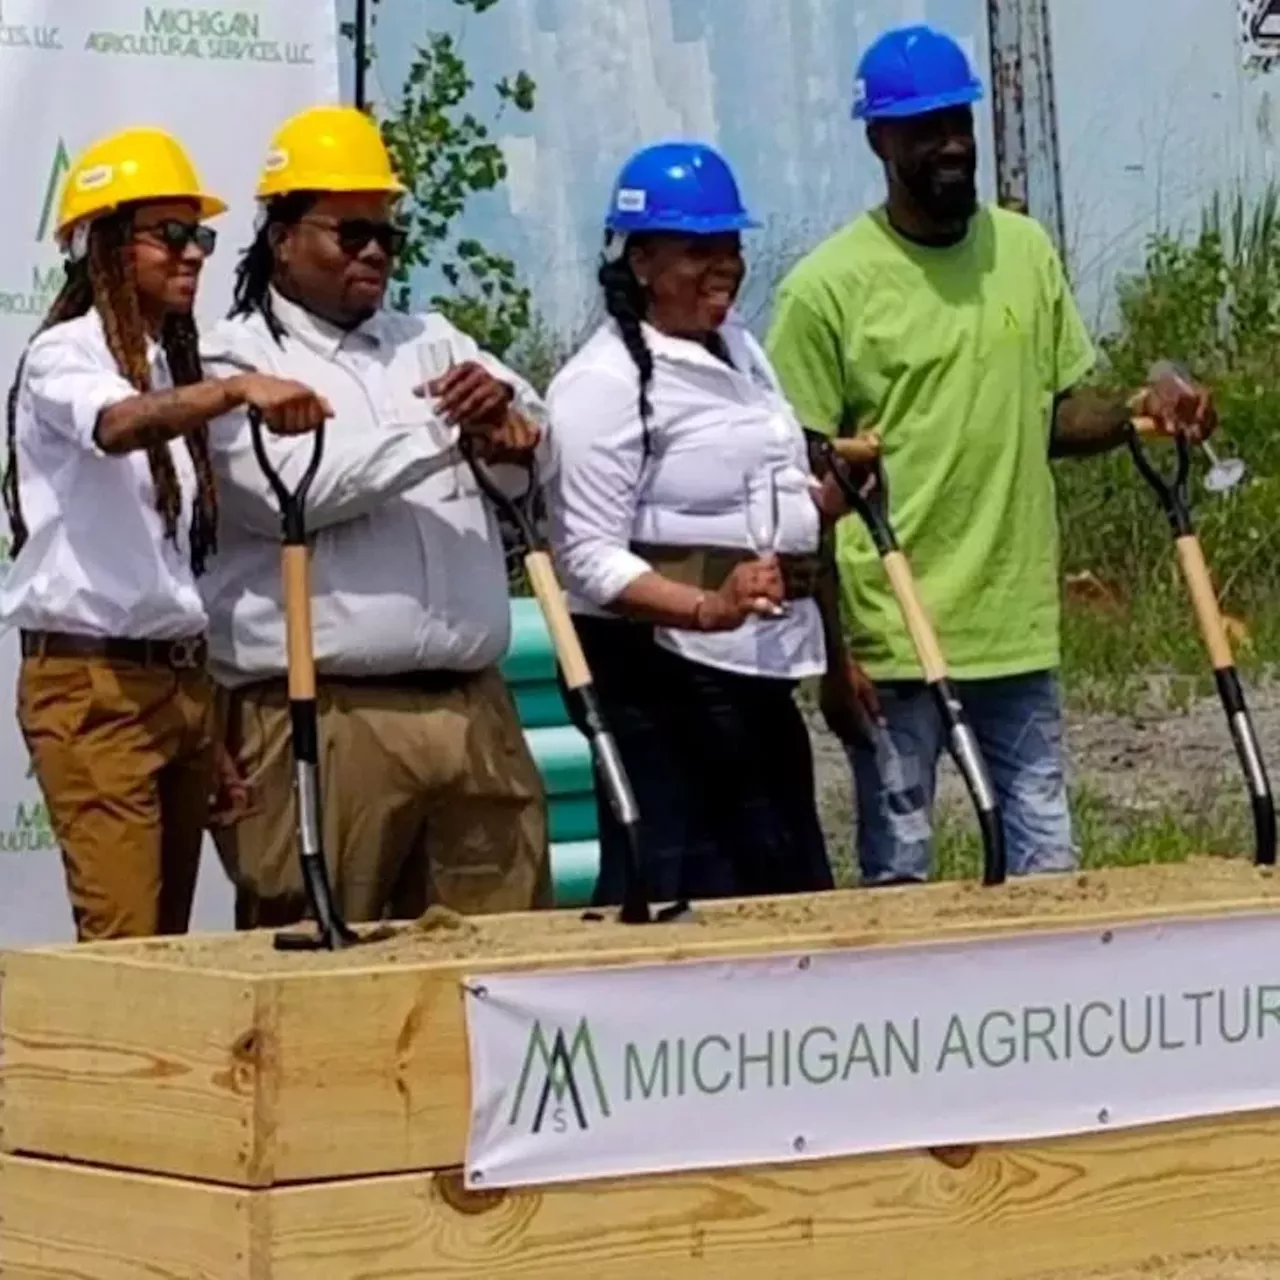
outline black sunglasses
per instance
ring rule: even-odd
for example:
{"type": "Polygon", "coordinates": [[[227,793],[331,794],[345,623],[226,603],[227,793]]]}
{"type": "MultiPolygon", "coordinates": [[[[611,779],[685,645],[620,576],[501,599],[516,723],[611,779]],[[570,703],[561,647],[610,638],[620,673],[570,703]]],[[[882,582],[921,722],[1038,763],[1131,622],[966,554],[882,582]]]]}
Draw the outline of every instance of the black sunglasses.
{"type": "Polygon", "coordinates": [[[193,242],[206,257],[214,252],[218,232],[205,224],[174,219],[166,219],[157,223],[136,228],[136,234],[152,237],[174,253],[181,253],[193,242]]]}
{"type": "Polygon", "coordinates": [[[357,256],[373,240],[388,256],[395,257],[403,251],[407,240],[407,231],[391,223],[364,218],[345,219],[337,221],[303,218],[303,222],[308,222],[334,234],[342,251],[350,256],[357,256]]]}

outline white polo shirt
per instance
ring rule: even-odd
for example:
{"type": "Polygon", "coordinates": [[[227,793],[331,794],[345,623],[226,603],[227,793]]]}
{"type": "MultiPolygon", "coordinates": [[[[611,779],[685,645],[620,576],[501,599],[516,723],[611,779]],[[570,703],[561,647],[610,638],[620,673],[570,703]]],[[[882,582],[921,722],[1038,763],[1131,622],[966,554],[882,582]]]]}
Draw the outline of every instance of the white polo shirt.
{"type": "MultiPolygon", "coordinates": [[[[190,568],[189,532],[197,479],[185,444],[180,438],[168,443],[183,498],[175,543],[165,536],[145,451],[108,456],[94,442],[95,426],[103,410],[139,394],[120,372],[107,346],[99,312],[94,310],[51,328],[34,339],[26,357],[16,404],[16,448],[20,505],[29,535],[0,588],[0,621],[10,627],[108,637],[167,640],[198,635],[206,628],[206,614],[190,568]]],[[[153,391],[171,388],[172,382],[162,348],[149,341],[147,353],[153,391]]]]}
{"type": "MultiPolygon", "coordinates": [[[[517,390],[516,407],[541,423],[543,405],[529,386],[437,313],[407,316],[383,310],[353,332],[336,328],[272,291],[273,310],[286,332],[279,344],[259,314],[222,322],[204,338],[205,373],[225,377],[245,367],[298,380],[325,397],[336,413],[326,426],[322,462],[309,492],[305,514],[311,547],[312,614],[317,668],[321,675],[393,675],[428,669],[479,670],[499,660],[508,648],[510,623],[505,558],[497,522],[457,447],[457,430],[445,428],[412,389],[423,381],[419,350],[427,342],[447,344],[454,363],[476,360],[517,390]]],[[[246,415],[239,411],[213,424],[211,446],[221,497],[219,552],[200,582],[209,613],[210,667],[218,681],[230,687],[285,673],[285,626],[281,603],[279,505],[256,459],[246,415]]],[[[271,459],[291,489],[311,461],[313,437],[276,437],[264,436],[271,459]]]]}
{"type": "MultiPolygon", "coordinates": [[[[574,611],[609,616],[608,605],[651,566],[629,548],[632,543],[717,546],[752,550],[745,496],[747,473],[766,465],[778,475],[778,552],[817,553],[821,519],[810,492],[808,453],[802,429],[782,394],[764,351],[746,328],[732,318],[720,332],[734,364],[731,368],[696,342],[667,336],[646,324],[643,330],[653,357],[649,456],[645,458],[637,369],[612,320],[603,325],[559,372],[548,392],[554,475],[547,491],[552,542],[574,611]]],[[[658,628],[656,641],[694,661],[737,673],[798,679],[823,673],[827,662],[817,601],[791,600],[789,618],[750,618],[734,632],[708,633],[658,628]]]]}

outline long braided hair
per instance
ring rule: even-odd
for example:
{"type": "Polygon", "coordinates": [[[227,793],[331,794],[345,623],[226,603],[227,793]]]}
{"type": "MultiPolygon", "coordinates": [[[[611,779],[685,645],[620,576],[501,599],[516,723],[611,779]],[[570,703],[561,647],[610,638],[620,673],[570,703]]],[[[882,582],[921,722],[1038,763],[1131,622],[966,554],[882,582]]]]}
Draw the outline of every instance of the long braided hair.
{"type": "Polygon", "coordinates": [[[261,315],[270,333],[278,344],[283,345],[285,330],[274,313],[271,299],[270,288],[276,268],[273,240],[274,228],[294,225],[312,208],[318,198],[316,194],[308,192],[292,192],[272,199],[267,203],[255,238],[242,254],[236,270],[231,317],[247,317],[256,312],[261,315]]]}
{"type": "MultiPolygon", "coordinates": [[[[96,308],[101,318],[107,345],[123,377],[142,395],[152,390],[147,353],[147,337],[136,286],[124,250],[132,229],[132,213],[127,208],[92,225],[85,258],[67,264],[65,280],[37,334],[96,308]]],[[[198,480],[190,530],[190,564],[196,577],[205,572],[208,556],[216,552],[218,515],[216,487],[209,453],[207,428],[202,426],[186,434],[185,441],[198,480]]],[[[195,384],[203,379],[196,326],[192,315],[172,314],[165,319],[159,337],[174,386],[195,384]]],[[[19,553],[29,534],[21,513],[16,440],[17,406],[25,358],[9,391],[7,409],[7,461],[3,482],[3,498],[11,529],[13,555],[19,553]]],[[[181,489],[168,442],[161,442],[146,449],[151,477],[166,538],[176,546],[181,512],[181,489]]]]}
{"type": "MultiPolygon", "coordinates": [[[[650,422],[652,413],[649,391],[654,375],[654,360],[641,326],[649,307],[644,290],[636,276],[625,247],[617,257],[608,254],[598,270],[598,281],[603,291],[605,310],[615,323],[639,374],[639,392],[638,403],[642,426],[643,451],[646,458],[651,454],[650,422]]],[[[641,237],[633,236],[628,238],[627,247],[640,241],[641,237]]]]}

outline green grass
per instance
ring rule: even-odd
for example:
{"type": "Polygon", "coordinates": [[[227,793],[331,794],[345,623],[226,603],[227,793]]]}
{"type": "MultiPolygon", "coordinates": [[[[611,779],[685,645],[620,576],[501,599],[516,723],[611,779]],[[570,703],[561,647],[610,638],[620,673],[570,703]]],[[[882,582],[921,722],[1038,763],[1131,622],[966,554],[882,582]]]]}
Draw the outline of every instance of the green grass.
{"type": "MultiPolygon", "coordinates": [[[[1177,863],[1211,851],[1250,857],[1252,836],[1247,809],[1233,797],[1216,797],[1195,812],[1179,813],[1120,809],[1095,792],[1083,787],[1074,789],[1071,804],[1076,840],[1082,852],[1082,868],[1144,865],[1154,863],[1177,863]]],[[[981,843],[967,816],[944,813],[937,827],[938,877],[948,879],[977,878],[981,865],[981,843]]]]}

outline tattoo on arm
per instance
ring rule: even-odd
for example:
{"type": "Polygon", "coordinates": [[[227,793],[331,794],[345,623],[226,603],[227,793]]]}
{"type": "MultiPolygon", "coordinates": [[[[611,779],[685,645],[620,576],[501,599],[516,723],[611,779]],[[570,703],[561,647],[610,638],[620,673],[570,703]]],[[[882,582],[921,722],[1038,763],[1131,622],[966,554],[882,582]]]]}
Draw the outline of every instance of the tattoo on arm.
{"type": "Polygon", "coordinates": [[[100,414],[95,429],[95,437],[100,448],[108,454],[123,454],[148,449],[190,432],[233,408],[240,402],[231,385],[214,379],[167,390],[140,394],[110,407],[100,414]]]}
{"type": "Polygon", "coordinates": [[[1079,388],[1058,397],[1055,402],[1049,453],[1052,458],[1093,456],[1115,449],[1124,443],[1131,412],[1126,402],[1118,396],[1094,389],[1079,388]]]}

